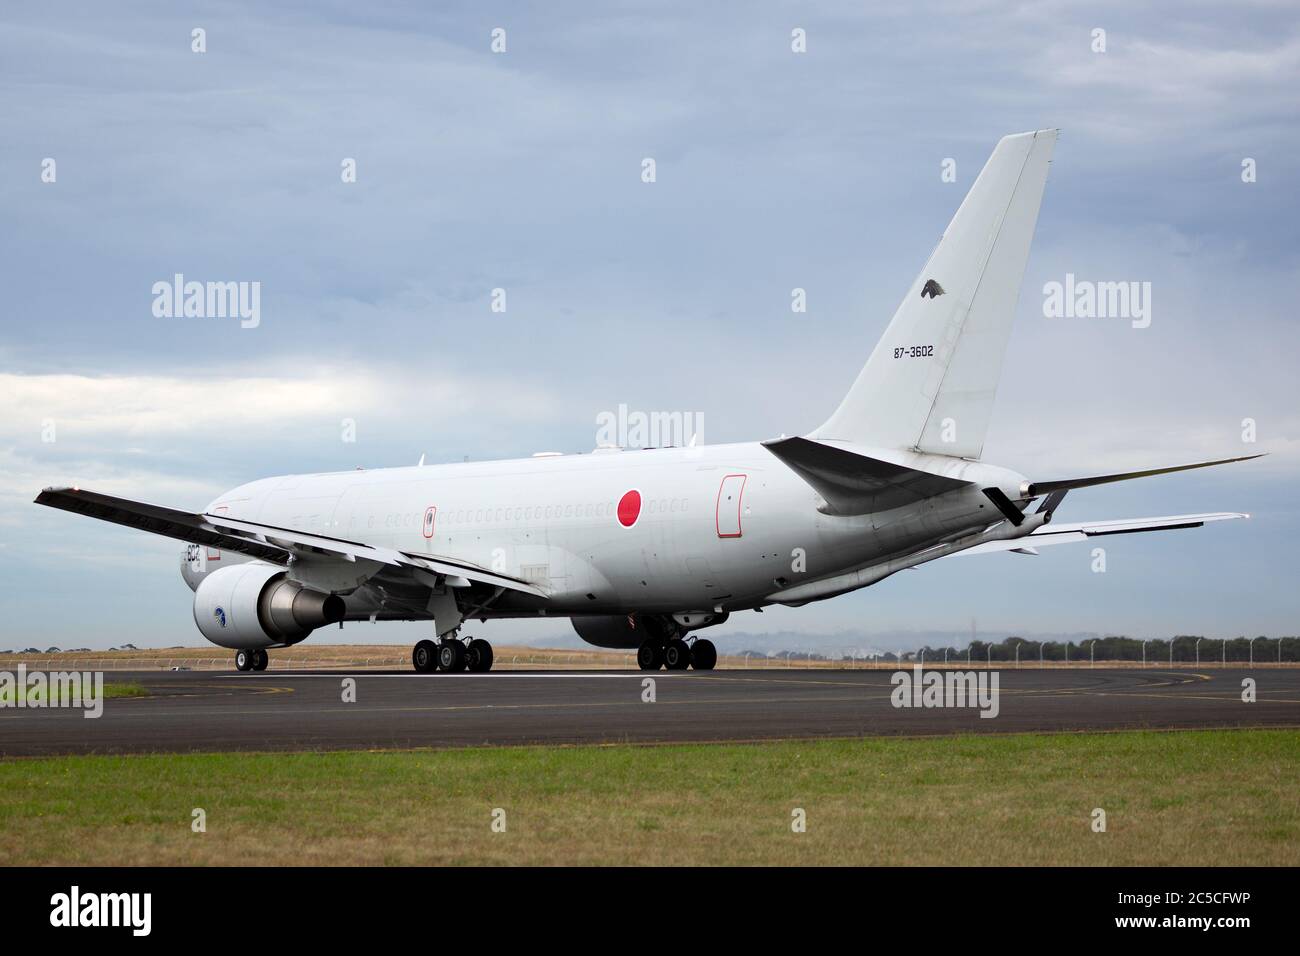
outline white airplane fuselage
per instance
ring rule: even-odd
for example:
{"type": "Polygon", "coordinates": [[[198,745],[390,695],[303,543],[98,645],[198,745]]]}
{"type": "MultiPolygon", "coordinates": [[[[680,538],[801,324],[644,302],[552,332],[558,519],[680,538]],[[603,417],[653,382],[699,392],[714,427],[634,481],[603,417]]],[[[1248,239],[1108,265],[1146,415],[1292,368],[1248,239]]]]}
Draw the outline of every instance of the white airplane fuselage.
{"type": "MultiPolygon", "coordinates": [[[[225,493],[198,514],[75,487],[46,487],[37,503],[186,541],[181,573],[194,592],[193,621],[208,641],[236,650],[235,665],[241,672],[269,667],[266,649],[296,644],[318,629],[349,620],[432,620],[433,628],[411,653],[415,671],[489,671],[493,660],[490,643],[459,633],[469,620],[545,615],[570,618],[582,639],[602,647],[636,648],[638,667],[711,670],[718,662],[714,642],[689,633],[723,622],[730,613],[775,604],[797,606],[867,587],[896,572],[958,553],[1019,552],[1106,535],[1186,528],[1247,516],[1235,511],[1048,525],[1068,490],[1244,460],[1250,456],[1120,473],[1038,481],[980,461],[1057,132],[1039,130],[1002,137],[837,409],[807,436],[734,444],[536,456],[524,459],[283,476],[248,483],[225,493]]],[[[820,344],[829,351],[845,344],[825,335],[820,344]]]]}
{"type": "MultiPolygon", "coordinates": [[[[759,443],[635,450],[600,450],[595,453],[276,477],[245,484],[218,497],[207,513],[276,527],[454,559],[537,584],[549,594],[545,601],[509,594],[475,617],[651,613],[716,614],[777,603],[790,588],[880,562],[885,557],[983,529],[1001,519],[979,488],[995,485],[1014,497],[1024,476],[984,463],[882,449],[864,449],[874,456],[912,466],[925,465],[974,484],[965,489],[880,513],[842,516],[821,513],[819,494],[759,443]]],[[[348,599],[347,619],[431,617],[364,587],[348,599]]],[[[208,573],[242,557],[191,546],[181,565],[192,588],[208,573]]]]}

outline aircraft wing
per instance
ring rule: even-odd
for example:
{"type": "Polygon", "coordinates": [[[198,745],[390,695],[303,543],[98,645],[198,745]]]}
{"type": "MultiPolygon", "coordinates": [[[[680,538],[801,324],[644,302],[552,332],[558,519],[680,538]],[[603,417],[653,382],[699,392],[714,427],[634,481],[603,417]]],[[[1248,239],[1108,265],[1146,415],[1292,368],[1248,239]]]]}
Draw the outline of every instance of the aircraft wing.
{"type": "Polygon", "coordinates": [[[238,553],[272,563],[286,565],[293,559],[311,563],[332,562],[363,562],[424,571],[454,579],[459,579],[545,597],[547,592],[531,583],[453,558],[405,551],[215,515],[184,512],[76,488],[46,488],[36,497],[35,503],[93,517],[191,543],[238,553]]]}
{"type": "Polygon", "coordinates": [[[1161,517],[1107,520],[1075,523],[1049,523],[1025,537],[987,542],[956,553],[952,556],[968,555],[1002,551],[1010,551],[1033,554],[1038,547],[1082,541],[1101,536],[1201,527],[1205,523],[1226,520],[1248,518],[1248,513],[1207,513],[1161,517]]]}

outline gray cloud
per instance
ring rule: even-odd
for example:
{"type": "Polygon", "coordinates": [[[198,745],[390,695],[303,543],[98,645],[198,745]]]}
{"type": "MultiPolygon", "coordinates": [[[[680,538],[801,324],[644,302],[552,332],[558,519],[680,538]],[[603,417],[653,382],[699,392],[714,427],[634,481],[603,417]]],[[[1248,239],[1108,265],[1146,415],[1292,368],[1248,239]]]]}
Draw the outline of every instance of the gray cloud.
{"type": "Polygon", "coordinates": [[[8,415],[0,434],[0,572],[28,585],[0,606],[10,625],[76,633],[85,611],[39,595],[75,579],[90,599],[165,643],[192,639],[184,616],[130,617],[131,602],[156,586],[181,605],[172,565],[142,576],[139,536],[33,512],[26,493],[70,474],[173,504],[200,505],[211,490],[264,473],[525,454],[542,448],[589,449],[595,413],[618,405],[703,412],[711,442],[809,430],[836,404],[1000,134],[1048,125],[1063,127],[986,455],[1023,471],[1053,475],[1237,452],[1242,418],[1256,418],[1267,459],[1244,470],[1077,496],[1080,518],[1239,507],[1257,514],[1249,526],[1122,546],[1143,567],[1111,573],[1101,602],[1070,556],[996,557],[902,575],[861,594],[774,617],[773,628],[964,629],[968,615],[1034,631],[1074,631],[1076,614],[1098,630],[1187,627],[1280,631],[1296,618],[1285,574],[1298,522],[1288,495],[1300,464],[1297,407],[1297,130],[1295,102],[1300,33],[1287,6],[935,3],[895,10],[850,4],[607,5],[587,17],[547,8],[332,3],[299,7],[225,3],[191,11],[159,3],[125,11],[78,3],[7,9],[0,17],[0,111],[7,119],[0,192],[10,226],[0,237],[5,303],[0,362],[8,415]],[[1042,318],[1040,288],[1068,272],[1095,279],[1151,281],[1156,304],[1152,328],[1042,318]],[[153,318],[150,285],[178,271],[192,278],[263,282],[263,324],[153,318]],[[124,560],[82,585],[70,532],[124,560]],[[338,417],[357,406],[364,425],[356,447],[337,442],[338,417]],[[51,446],[39,442],[40,420],[84,421],[51,446]],[[1033,583],[1007,610],[1007,568],[1033,583]],[[508,28],[509,53],[488,53],[491,27],[508,28]],[[191,27],[207,28],[209,53],[189,53],[191,27]],[[808,289],[809,313],[789,313],[790,289],[808,289]],[[788,52],[793,26],[808,29],[809,53],[788,52]],[[508,313],[488,311],[491,288],[508,289],[508,313]],[[58,184],[38,181],[44,156],[58,160],[58,184]],[[1091,28],[1108,30],[1108,53],[1089,51],[1091,28]],[[644,156],[657,159],[658,183],[638,181],[644,156]],[[358,183],[339,182],[342,158],[357,159],[358,183]],[[1243,157],[1258,161],[1258,183],[1239,181],[1243,157]],[[940,182],[939,162],[957,160],[958,182],[940,182]],[[1210,584],[1247,596],[1227,607],[1210,584]],[[58,376],[72,376],[81,391],[58,393],[58,376]]]}

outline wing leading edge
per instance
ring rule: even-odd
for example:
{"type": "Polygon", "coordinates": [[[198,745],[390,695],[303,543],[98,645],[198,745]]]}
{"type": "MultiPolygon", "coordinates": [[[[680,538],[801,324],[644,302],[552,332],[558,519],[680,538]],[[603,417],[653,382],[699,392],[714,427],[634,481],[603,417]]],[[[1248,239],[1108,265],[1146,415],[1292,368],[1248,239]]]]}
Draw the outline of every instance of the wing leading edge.
{"type": "Polygon", "coordinates": [[[447,577],[453,585],[456,578],[546,598],[546,592],[532,583],[485,569],[473,564],[436,555],[415,553],[209,514],[190,513],[77,488],[46,488],[35,498],[36,503],[188,542],[237,553],[284,566],[294,559],[309,561],[375,562],[384,565],[422,570],[447,577]]]}

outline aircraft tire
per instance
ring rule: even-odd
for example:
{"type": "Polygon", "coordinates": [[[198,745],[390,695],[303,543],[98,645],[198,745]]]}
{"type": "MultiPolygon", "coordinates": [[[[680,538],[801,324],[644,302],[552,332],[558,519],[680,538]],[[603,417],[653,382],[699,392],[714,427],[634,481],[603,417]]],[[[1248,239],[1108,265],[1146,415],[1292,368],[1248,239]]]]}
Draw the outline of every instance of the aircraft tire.
{"type": "Polygon", "coordinates": [[[237,650],[235,657],[235,665],[238,671],[243,672],[251,671],[253,667],[253,655],[251,651],[247,650],[237,650]]]}
{"type": "Polygon", "coordinates": [[[259,672],[265,671],[269,665],[269,655],[266,650],[258,649],[253,652],[253,657],[252,670],[259,672]]]}
{"type": "Polygon", "coordinates": [[[685,670],[690,666],[691,658],[691,652],[688,644],[678,637],[668,642],[664,652],[664,665],[669,670],[685,670]]]}
{"type": "Polygon", "coordinates": [[[469,671],[479,673],[490,671],[494,661],[493,649],[488,641],[481,639],[472,639],[466,650],[466,663],[469,671]]]}
{"type": "Polygon", "coordinates": [[[438,668],[438,649],[434,642],[426,639],[418,642],[413,649],[412,660],[414,669],[418,673],[434,673],[438,668]]]}
{"type": "Polygon", "coordinates": [[[640,645],[637,654],[638,667],[643,670],[659,670],[664,664],[664,647],[656,641],[650,640],[640,645]]]}
{"type": "Polygon", "coordinates": [[[441,670],[451,673],[463,671],[466,665],[466,659],[465,646],[458,640],[454,639],[440,643],[438,650],[438,665],[441,670]]]}
{"type": "Polygon", "coordinates": [[[691,666],[697,670],[712,670],[716,666],[717,654],[715,645],[707,639],[696,639],[691,648],[691,666]]]}

